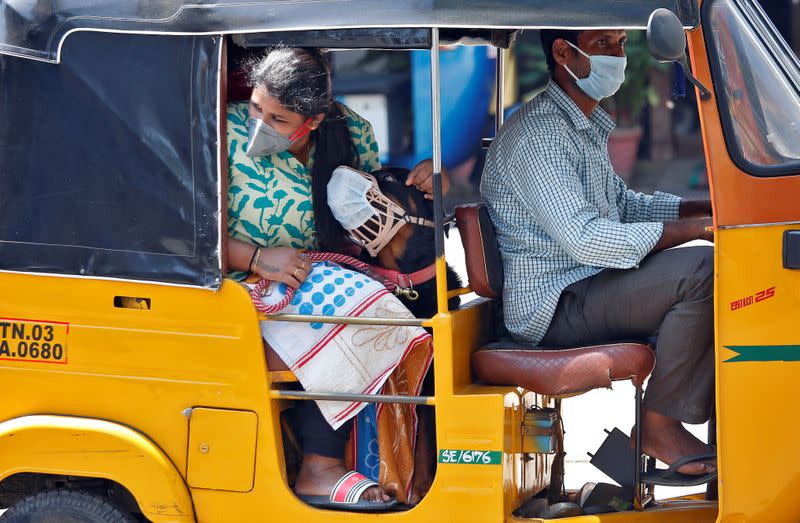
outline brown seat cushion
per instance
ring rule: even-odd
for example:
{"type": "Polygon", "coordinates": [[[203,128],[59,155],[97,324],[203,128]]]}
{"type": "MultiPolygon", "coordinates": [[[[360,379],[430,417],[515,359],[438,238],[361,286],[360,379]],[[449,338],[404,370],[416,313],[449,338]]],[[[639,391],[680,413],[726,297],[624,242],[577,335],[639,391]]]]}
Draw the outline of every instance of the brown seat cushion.
{"type": "Polygon", "coordinates": [[[466,267],[470,286],[479,296],[495,299],[500,297],[503,286],[503,266],[494,228],[484,202],[457,206],[455,210],[456,223],[460,234],[465,253],[466,267]]]}
{"type": "Polygon", "coordinates": [[[489,384],[518,386],[537,393],[552,396],[575,394],[602,387],[610,388],[612,381],[631,379],[635,385],[642,385],[655,366],[655,356],[649,345],[627,342],[563,349],[549,349],[538,347],[527,347],[510,341],[494,343],[476,352],[472,358],[473,369],[481,380],[489,384]]]}

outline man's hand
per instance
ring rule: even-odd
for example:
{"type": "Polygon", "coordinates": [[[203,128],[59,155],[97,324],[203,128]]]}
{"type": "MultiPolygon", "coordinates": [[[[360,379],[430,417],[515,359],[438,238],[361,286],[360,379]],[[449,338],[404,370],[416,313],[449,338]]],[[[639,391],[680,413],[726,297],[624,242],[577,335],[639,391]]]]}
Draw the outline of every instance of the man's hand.
{"type": "Polygon", "coordinates": [[[694,240],[701,239],[713,242],[713,224],[711,218],[690,218],[664,223],[661,237],[651,251],[654,252],[673,247],[694,240]]]}
{"type": "MultiPolygon", "coordinates": [[[[433,166],[432,159],[427,159],[418,163],[409,173],[406,180],[406,186],[414,185],[419,190],[425,193],[425,199],[433,199],[433,166]]],[[[442,183],[443,193],[446,193],[449,187],[449,183],[444,168],[442,168],[442,183]]]]}
{"type": "Polygon", "coordinates": [[[712,206],[710,200],[683,200],[680,202],[679,213],[679,218],[693,218],[710,217],[712,214],[712,206]]]}

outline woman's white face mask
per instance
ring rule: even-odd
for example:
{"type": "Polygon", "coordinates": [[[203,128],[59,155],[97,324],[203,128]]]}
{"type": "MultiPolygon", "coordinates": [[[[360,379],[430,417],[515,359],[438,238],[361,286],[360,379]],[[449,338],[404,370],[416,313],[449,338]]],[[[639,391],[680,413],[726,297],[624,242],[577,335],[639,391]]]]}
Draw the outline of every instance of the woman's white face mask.
{"type": "Polygon", "coordinates": [[[578,78],[569,68],[566,64],[564,66],[568,73],[576,80],[576,84],[583,92],[596,101],[612,96],[616,93],[624,81],[627,58],[623,57],[602,55],[589,55],[568,40],[567,43],[590,60],[590,75],[585,78],[578,78]]]}
{"type": "Polygon", "coordinates": [[[257,118],[250,117],[247,122],[248,134],[248,140],[245,150],[245,154],[250,157],[259,157],[282,152],[288,150],[293,144],[297,140],[305,136],[312,131],[311,126],[312,118],[307,118],[303,124],[291,135],[287,137],[283,135],[266,123],[257,118]]]}

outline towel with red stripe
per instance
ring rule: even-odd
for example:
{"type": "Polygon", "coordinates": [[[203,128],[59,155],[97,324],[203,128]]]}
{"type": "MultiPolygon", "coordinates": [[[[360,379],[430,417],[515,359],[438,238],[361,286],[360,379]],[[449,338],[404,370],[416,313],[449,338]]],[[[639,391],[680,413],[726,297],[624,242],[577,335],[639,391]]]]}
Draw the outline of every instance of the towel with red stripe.
{"type": "MultiPolygon", "coordinates": [[[[294,373],[306,391],[366,394],[378,394],[389,376],[406,356],[416,348],[429,351],[430,336],[422,327],[373,325],[342,325],[316,322],[307,323],[272,321],[264,321],[261,325],[263,337],[294,373]]],[[[283,313],[292,314],[335,316],[398,318],[414,318],[408,309],[380,283],[364,275],[329,262],[317,262],[283,313]]],[[[365,407],[366,403],[350,402],[317,401],[322,413],[335,430],[365,407]]],[[[286,285],[273,283],[261,301],[269,305],[279,302],[285,294],[286,285]]]]}

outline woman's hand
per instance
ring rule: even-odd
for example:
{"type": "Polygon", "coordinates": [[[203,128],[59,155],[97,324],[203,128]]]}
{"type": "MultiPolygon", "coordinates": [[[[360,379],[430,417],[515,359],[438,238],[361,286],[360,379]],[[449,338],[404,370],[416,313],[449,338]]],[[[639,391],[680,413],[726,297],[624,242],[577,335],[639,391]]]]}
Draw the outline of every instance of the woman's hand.
{"type": "MultiPolygon", "coordinates": [[[[433,166],[432,159],[427,159],[418,163],[409,173],[406,180],[406,185],[409,186],[413,184],[417,189],[425,193],[425,198],[429,199],[433,199],[433,166]]],[[[442,167],[442,183],[443,193],[446,193],[449,187],[449,184],[445,169],[442,167]]]]}
{"type": "Polygon", "coordinates": [[[293,289],[297,289],[306,278],[311,269],[311,263],[299,252],[294,249],[286,247],[265,248],[261,247],[254,260],[250,271],[265,279],[284,283],[293,289]]]}

